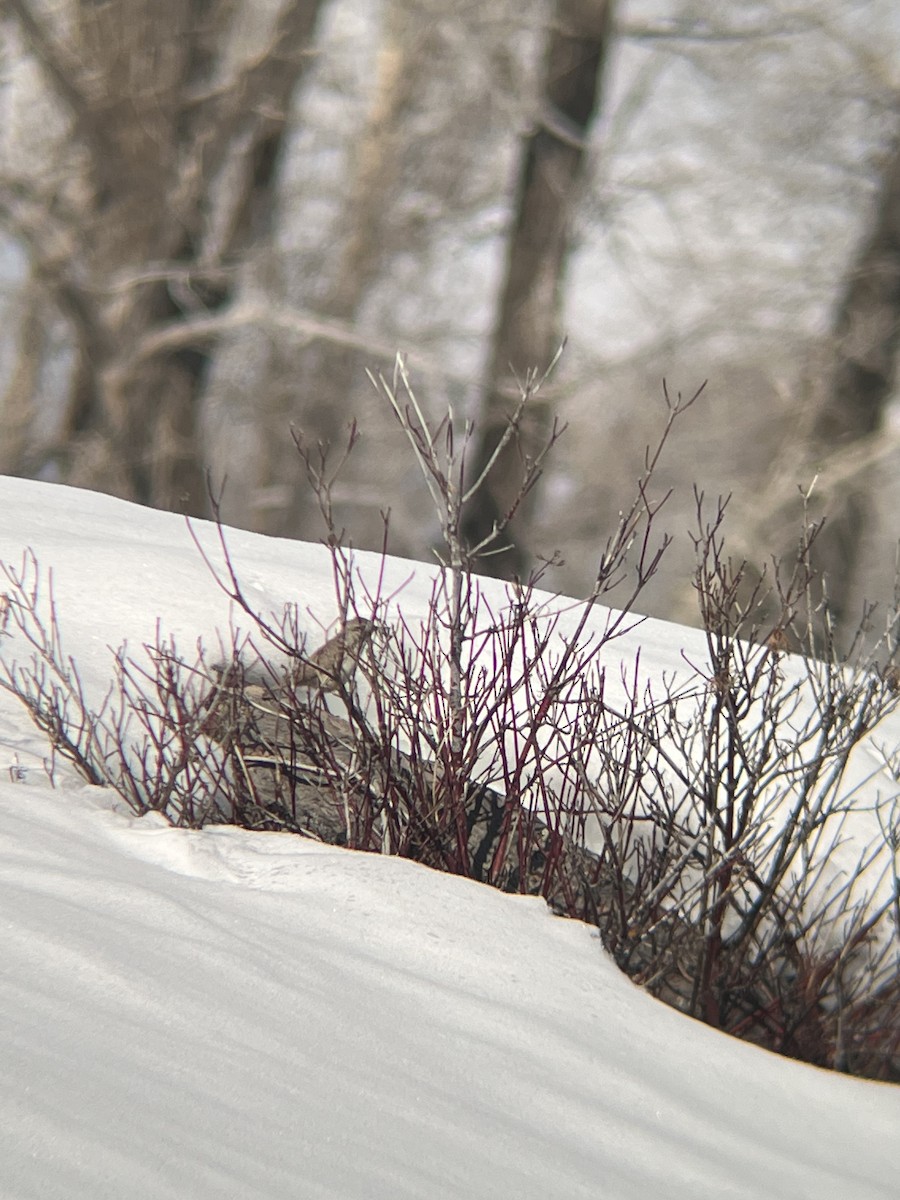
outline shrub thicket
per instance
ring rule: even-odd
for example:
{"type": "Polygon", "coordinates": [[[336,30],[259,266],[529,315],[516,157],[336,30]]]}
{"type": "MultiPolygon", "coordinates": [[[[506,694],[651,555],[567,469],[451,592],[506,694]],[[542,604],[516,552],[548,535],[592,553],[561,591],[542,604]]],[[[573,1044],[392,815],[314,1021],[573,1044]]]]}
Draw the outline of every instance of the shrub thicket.
{"type": "MultiPolygon", "coordinates": [[[[21,699],[53,745],[91,783],[114,788],[136,813],[159,812],[179,826],[232,822],[253,829],[284,830],[367,851],[400,855],[510,891],[543,895],[558,914],[591,921],[620,967],[654,994],[716,1027],[806,1061],[878,1079],[900,1081],[900,903],[895,865],[900,851],[900,806],[888,795],[879,810],[884,844],[865,847],[849,874],[835,860],[861,798],[845,783],[851,752],[898,703],[897,616],[894,612],[876,652],[839,659],[808,562],[817,527],[808,528],[789,570],[776,563],[762,579],[727,557],[723,539],[724,503],[709,511],[698,494],[695,580],[707,652],[675,681],[649,677],[636,662],[612,679],[615,640],[639,620],[631,615],[667,544],[654,538],[653,474],[673,424],[692,401],[667,398],[667,421],[629,506],[598,557],[594,586],[583,602],[549,602],[536,577],[511,585],[501,609],[481,594],[475,568],[481,555],[502,552],[504,528],[539,475],[543,459],[524,463],[521,494],[482,545],[465,545],[462,516],[492,469],[469,482],[466,471],[472,428],[426,421],[400,359],[392,378],[372,380],[393,409],[421,471],[441,524],[440,564],[425,620],[404,618],[402,600],[360,574],[333,514],[334,471],[326,449],[294,440],[322,512],[334,571],[337,617],[331,634],[308,646],[305,615],[289,605],[276,619],[250,605],[220,522],[220,557],[198,548],[231,600],[251,619],[248,637],[186,656],[160,632],[144,658],[118,652],[114,685],[102,706],[89,706],[75,661],[64,653],[54,604],[42,604],[40,568],[33,556],[6,567],[6,627],[17,656],[3,659],[3,684],[21,699]],[[887,857],[894,886],[869,882],[873,864],[887,857]],[[599,608],[615,588],[621,593],[618,609],[599,608]]],[[[542,380],[530,377],[506,429],[509,442],[542,380]]],[[[900,780],[900,753],[883,752],[885,768],[900,780]]]]}

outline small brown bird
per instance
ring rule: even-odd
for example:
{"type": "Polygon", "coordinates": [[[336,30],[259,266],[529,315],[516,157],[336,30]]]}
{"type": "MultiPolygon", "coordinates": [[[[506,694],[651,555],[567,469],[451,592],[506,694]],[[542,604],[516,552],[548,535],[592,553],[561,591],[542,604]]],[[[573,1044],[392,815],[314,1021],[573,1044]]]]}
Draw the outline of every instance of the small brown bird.
{"type": "Polygon", "coordinates": [[[772,654],[776,656],[780,656],[788,651],[790,647],[788,636],[786,630],[781,626],[776,626],[770,633],[765,641],[765,645],[772,654]]]}
{"type": "Polygon", "coordinates": [[[376,630],[376,623],[369,619],[353,617],[336,634],[297,665],[292,675],[292,682],[297,686],[321,687],[325,691],[337,690],[352,677],[360,662],[360,658],[376,630]]]}

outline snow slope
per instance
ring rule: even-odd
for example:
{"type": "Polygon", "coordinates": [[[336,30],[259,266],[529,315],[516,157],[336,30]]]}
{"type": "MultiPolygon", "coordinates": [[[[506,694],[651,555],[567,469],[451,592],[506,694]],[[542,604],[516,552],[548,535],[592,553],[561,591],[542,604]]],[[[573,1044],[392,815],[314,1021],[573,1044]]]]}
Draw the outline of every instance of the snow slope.
{"type": "MultiPolygon", "coordinates": [[[[5,1200],[109,1200],[465,1197],[751,1198],[884,1200],[897,1195],[900,1089],[841,1077],[772,1056],[686,1019],[640,992],[609,963],[592,929],[552,918],[538,899],[511,897],[404,862],[325,847],[294,837],[221,828],[189,833],[112,809],[109,795],[57,770],[53,789],[44,769],[46,748],[12,698],[1,696],[0,715],[0,1195],[5,1200]]],[[[210,580],[180,519],[91,494],[22,481],[0,480],[0,559],[15,561],[30,544],[44,567],[53,566],[64,637],[90,688],[101,692],[110,677],[110,644],[151,638],[157,619],[183,639],[210,638],[229,621],[228,602],[210,580]]],[[[299,596],[324,623],[334,614],[327,560],[317,548],[234,533],[229,541],[255,599],[274,606],[299,596]]],[[[645,657],[662,667],[693,634],[650,622],[639,630],[645,657]]],[[[427,599],[429,570],[423,567],[404,595],[413,610],[427,599]]]]}

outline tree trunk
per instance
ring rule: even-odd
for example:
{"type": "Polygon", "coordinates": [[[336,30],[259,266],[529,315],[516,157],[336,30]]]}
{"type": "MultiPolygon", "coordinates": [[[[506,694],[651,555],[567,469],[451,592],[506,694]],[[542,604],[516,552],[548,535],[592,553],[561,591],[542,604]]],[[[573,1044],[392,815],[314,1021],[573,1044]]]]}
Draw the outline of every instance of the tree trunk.
{"type": "MultiPolygon", "coordinates": [[[[830,372],[825,382],[824,397],[815,415],[812,431],[812,449],[815,457],[846,451],[879,431],[894,388],[900,336],[900,135],[885,162],[871,225],[859,252],[852,263],[839,298],[834,319],[830,372]]],[[[814,547],[814,566],[825,578],[830,608],[837,623],[854,624],[848,611],[863,538],[872,510],[865,471],[855,471],[828,496],[827,522],[814,547]]]]}
{"type": "MultiPolygon", "coordinates": [[[[610,35],[613,0],[558,0],[547,42],[541,112],[523,146],[505,276],[486,377],[480,435],[469,477],[477,478],[494,453],[520,394],[520,380],[532,368],[547,368],[560,342],[560,299],[570,240],[570,218],[586,159],[586,138],[599,104],[603,72],[610,35]]],[[[518,435],[500,454],[489,479],[466,513],[464,529],[469,544],[480,544],[501,523],[517,501],[521,487],[523,460],[535,459],[552,426],[551,402],[543,398],[533,401],[518,435]]],[[[535,497],[533,490],[519,507],[500,544],[508,548],[483,560],[486,571],[506,578],[524,575],[528,565],[528,538],[535,497]]]]}
{"type": "MultiPolygon", "coordinates": [[[[402,180],[408,132],[403,121],[421,88],[435,49],[429,45],[429,15],[422,5],[403,0],[389,0],[385,7],[381,44],[373,65],[376,79],[371,105],[355,149],[353,176],[344,201],[340,224],[345,241],[333,248],[334,269],[329,278],[316,280],[323,293],[317,303],[318,312],[346,328],[353,328],[370,287],[377,279],[386,257],[396,249],[395,207],[402,180]]],[[[264,485],[278,488],[294,478],[298,485],[288,489],[289,501],[270,512],[262,528],[269,534],[288,536],[302,532],[311,537],[318,528],[320,519],[315,500],[298,469],[297,454],[288,430],[295,419],[320,442],[341,453],[347,436],[348,400],[372,359],[359,349],[323,339],[304,347],[300,357],[292,346],[274,352],[272,391],[274,408],[281,418],[265,430],[267,478],[264,485]]]]}

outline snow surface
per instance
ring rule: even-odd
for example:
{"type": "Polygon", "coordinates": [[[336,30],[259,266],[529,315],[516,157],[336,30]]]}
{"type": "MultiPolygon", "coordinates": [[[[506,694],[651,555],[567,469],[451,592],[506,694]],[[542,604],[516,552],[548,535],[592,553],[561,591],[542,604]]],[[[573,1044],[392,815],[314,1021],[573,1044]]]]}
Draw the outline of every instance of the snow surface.
{"type": "MultiPolygon", "coordinates": [[[[712,1031],[651,999],[616,970],[590,927],[553,918],[538,899],[513,897],[406,862],[317,845],[294,836],[215,827],[197,833],[170,828],[159,815],[136,819],[62,768],[47,777],[47,748],[14,699],[3,694],[0,705],[0,1191],[3,1200],[301,1198],[497,1197],[887,1199],[899,1191],[900,1089],[846,1078],[782,1059],[712,1031]]],[[[112,678],[110,647],[152,640],[157,620],[188,648],[200,637],[210,645],[233,616],[179,519],[90,493],[31,482],[1,480],[0,559],[17,564],[26,545],[53,574],[64,640],[93,694],[102,695],[112,678]]],[[[312,634],[335,617],[329,562],[323,549],[233,532],[228,541],[252,599],[277,610],[288,599],[308,608],[312,634]]],[[[649,621],[629,636],[656,671],[682,664],[680,648],[699,653],[696,633],[649,621]]],[[[416,571],[401,599],[405,612],[425,610],[432,570],[395,562],[388,569],[396,583],[416,571]]]]}

